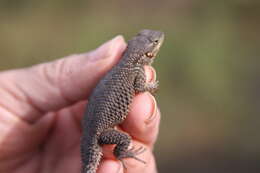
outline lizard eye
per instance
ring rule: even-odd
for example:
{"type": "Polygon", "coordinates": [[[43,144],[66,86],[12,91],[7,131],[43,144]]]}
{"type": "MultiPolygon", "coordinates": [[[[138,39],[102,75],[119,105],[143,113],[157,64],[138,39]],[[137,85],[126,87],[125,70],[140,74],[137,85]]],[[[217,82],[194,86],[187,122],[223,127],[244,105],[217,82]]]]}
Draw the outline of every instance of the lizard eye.
{"type": "Polygon", "coordinates": [[[158,44],[159,42],[159,40],[154,40],[154,44],[158,44]]]}

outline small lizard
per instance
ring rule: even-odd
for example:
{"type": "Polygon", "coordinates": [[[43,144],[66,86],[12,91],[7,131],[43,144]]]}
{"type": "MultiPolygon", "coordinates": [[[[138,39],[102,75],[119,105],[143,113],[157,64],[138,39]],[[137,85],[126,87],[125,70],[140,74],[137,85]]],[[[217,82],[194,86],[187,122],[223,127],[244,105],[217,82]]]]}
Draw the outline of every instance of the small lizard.
{"type": "Polygon", "coordinates": [[[132,138],[126,133],[115,129],[115,126],[121,124],[125,119],[129,111],[130,105],[135,94],[138,93],[148,91],[152,93],[158,88],[158,81],[149,83],[146,82],[146,78],[144,70],[144,65],[151,65],[164,39],[164,35],[161,31],[146,30],[142,30],[134,37],[128,41],[128,45],[122,56],[121,60],[101,79],[93,91],[90,97],[87,105],[87,109],[83,118],[82,124],[83,132],[81,139],[82,173],[96,173],[97,168],[102,157],[102,150],[101,146],[105,144],[116,144],[113,153],[116,158],[121,161],[124,167],[126,167],[122,159],[127,158],[132,158],[145,163],[143,160],[140,159],[135,156],[144,152],[145,148],[141,147],[137,149],[134,148],[128,149],[132,138]]]}

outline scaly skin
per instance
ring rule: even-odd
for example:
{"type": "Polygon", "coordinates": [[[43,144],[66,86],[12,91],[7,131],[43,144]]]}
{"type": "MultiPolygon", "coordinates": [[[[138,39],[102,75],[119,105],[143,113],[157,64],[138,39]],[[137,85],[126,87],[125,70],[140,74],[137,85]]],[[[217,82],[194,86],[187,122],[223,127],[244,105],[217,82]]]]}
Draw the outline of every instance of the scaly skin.
{"type": "Polygon", "coordinates": [[[86,112],[84,116],[82,124],[83,130],[81,141],[82,173],[96,173],[97,168],[102,157],[101,146],[105,144],[116,144],[114,151],[114,156],[124,164],[122,159],[127,158],[133,158],[139,161],[144,162],[136,156],[144,151],[144,148],[133,149],[128,149],[132,138],[126,133],[114,129],[115,126],[122,123],[125,119],[129,111],[129,107],[132,102],[133,98],[136,93],[148,91],[152,93],[158,88],[158,81],[151,83],[146,83],[146,77],[144,71],[144,65],[150,65],[157,53],[164,39],[164,35],[161,31],[143,30],[128,42],[128,46],[124,53],[122,58],[117,65],[112,68],[100,81],[97,85],[89,99],[86,112]]]}

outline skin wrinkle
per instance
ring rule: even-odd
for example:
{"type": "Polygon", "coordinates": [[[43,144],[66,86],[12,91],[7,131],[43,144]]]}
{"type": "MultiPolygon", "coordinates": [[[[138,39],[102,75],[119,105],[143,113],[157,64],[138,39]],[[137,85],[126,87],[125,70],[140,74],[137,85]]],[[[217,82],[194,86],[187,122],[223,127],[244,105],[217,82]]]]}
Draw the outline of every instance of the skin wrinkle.
{"type": "MultiPolygon", "coordinates": [[[[39,149],[39,152],[42,153],[41,161],[39,165],[42,165],[39,167],[45,167],[46,169],[46,165],[49,161],[48,157],[49,158],[48,154],[49,154],[47,147],[48,143],[48,142],[52,136],[52,135],[55,130],[55,124],[57,123],[55,123],[57,119],[57,114],[53,112],[50,113],[51,115],[52,113],[55,118],[54,119],[54,123],[52,123],[52,125],[49,129],[49,131],[46,136],[46,138],[43,142],[39,149]]],[[[41,171],[43,172],[42,173],[46,172],[46,171],[41,171]]],[[[47,171],[47,172],[49,172],[51,171],[47,171]]],[[[40,170],[42,170],[41,168],[40,170]]]]}
{"type": "MultiPolygon", "coordinates": [[[[32,115],[33,114],[33,116],[19,116],[19,118],[27,123],[32,124],[43,114],[44,114],[44,110],[42,110],[38,105],[37,107],[37,103],[36,105],[33,100],[30,96],[31,95],[25,94],[25,103],[26,101],[27,105],[31,105],[30,106],[31,113],[28,113],[32,115]],[[34,112],[38,112],[36,113],[32,113],[34,112]],[[32,111],[33,110],[35,111],[32,111]]],[[[23,93],[26,93],[26,91],[24,91],[22,87],[18,85],[15,86],[23,93]]]]}
{"type": "Polygon", "coordinates": [[[37,72],[39,71],[40,74],[44,74],[42,75],[45,80],[46,78],[46,82],[52,84],[50,85],[55,85],[55,82],[51,79],[54,79],[50,77],[49,72],[50,69],[55,69],[55,64],[56,64],[54,61],[53,63],[49,63],[41,64],[37,66],[35,66],[36,72],[37,72]],[[36,70],[38,69],[38,71],[36,70]]]}
{"type": "MultiPolygon", "coordinates": [[[[12,97],[19,101],[19,100],[24,101],[22,100],[10,89],[4,85],[1,86],[2,90],[4,90],[3,93],[7,93],[12,97]]],[[[4,103],[0,102],[0,106],[2,106],[2,108],[6,109],[6,110],[14,115],[15,115],[20,118],[22,117],[18,115],[17,114],[17,113],[12,110],[10,109],[12,108],[10,108],[6,105],[4,103]]]]}
{"type": "Polygon", "coordinates": [[[52,121],[50,125],[48,126],[48,130],[44,139],[40,145],[39,146],[39,151],[43,152],[43,154],[45,150],[46,152],[46,147],[47,143],[49,140],[51,136],[55,130],[55,125],[56,123],[54,122],[57,122],[57,113],[55,112],[50,112],[46,114],[49,114],[44,116],[52,116],[52,121]]]}
{"type": "Polygon", "coordinates": [[[74,113],[75,120],[78,126],[80,134],[82,132],[81,123],[82,119],[86,109],[86,106],[88,102],[89,101],[85,100],[83,101],[78,102],[76,107],[72,107],[74,108],[72,109],[74,113]]]}
{"type": "MultiPolygon", "coordinates": [[[[8,143],[7,144],[11,143],[10,147],[9,144],[6,148],[7,153],[6,156],[4,156],[3,160],[12,163],[16,157],[16,155],[19,155],[19,160],[24,160],[24,155],[27,156],[27,154],[33,153],[33,152],[37,151],[38,146],[33,145],[29,145],[36,142],[35,141],[33,137],[31,143],[26,146],[25,145],[19,146],[16,148],[9,148],[14,146],[14,142],[18,142],[17,140],[13,140],[7,139],[8,143]],[[9,151],[9,155],[8,153],[9,151]]],[[[26,134],[30,135],[30,132],[29,134],[27,129],[27,134],[21,127],[22,133],[22,134],[26,134]]],[[[22,139],[20,134],[19,136],[18,134],[18,139],[22,139]]],[[[23,144],[24,144],[25,141],[20,142],[23,144]]],[[[10,134],[11,136],[12,134],[12,130],[10,134]]],[[[3,151],[5,151],[5,148],[3,148],[3,151]]],[[[32,157],[32,155],[28,155],[31,157],[32,157]]],[[[23,123],[21,120],[20,123],[23,123]]],[[[30,138],[26,139],[29,140],[29,139],[30,138]]],[[[29,126],[28,128],[30,128],[29,126]]],[[[19,130],[18,128],[17,130],[19,130]]]]}
{"type": "Polygon", "coordinates": [[[19,116],[15,115],[15,113],[11,111],[11,109],[7,107],[0,102],[0,107],[4,109],[4,110],[8,112],[15,117],[16,117],[23,121],[19,116]]]}
{"type": "Polygon", "coordinates": [[[19,159],[22,161],[18,162],[15,166],[11,165],[13,166],[11,167],[15,167],[14,171],[18,170],[16,169],[20,169],[20,168],[25,166],[27,161],[28,163],[30,160],[34,160],[36,155],[37,155],[37,152],[33,152],[31,153],[27,154],[29,155],[24,154],[25,159],[24,157],[24,159],[19,159]]]}
{"type": "MultiPolygon", "coordinates": [[[[85,59],[86,63],[82,63],[81,61],[81,64],[86,64],[86,68],[89,64],[89,59],[88,61],[89,56],[81,57],[76,57],[70,56],[66,59],[61,60],[62,62],[57,63],[58,68],[59,70],[58,74],[60,74],[61,75],[57,75],[56,80],[57,81],[55,85],[56,86],[58,86],[60,94],[62,98],[66,99],[66,100],[68,104],[66,105],[71,105],[77,101],[78,99],[79,98],[71,99],[71,97],[66,95],[66,86],[60,84],[66,83],[65,84],[68,82],[73,83],[75,88],[81,92],[78,93],[86,93],[87,95],[86,88],[86,87],[83,87],[76,82],[73,82],[73,81],[76,77],[72,75],[75,74],[79,73],[77,72],[73,72],[73,69],[80,70],[74,67],[81,65],[77,63],[79,62],[78,60],[76,65],[74,64],[75,62],[70,63],[70,62],[72,59],[73,58],[78,58],[85,59]],[[72,81],[68,81],[69,78],[72,81]]],[[[81,83],[79,84],[81,84],[84,86],[87,84],[81,83]]],[[[82,72],[81,68],[80,69],[82,72]]],[[[82,98],[83,100],[83,97],[82,98]]]]}
{"type": "MultiPolygon", "coordinates": [[[[25,115],[30,114],[35,116],[38,115],[38,116],[44,113],[44,109],[43,111],[37,104],[34,104],[33,100],[30,96],[22,87],[22,85],[16,83],[16,81],[13,82],[13,83],[16,88],[17,89],[19,90],[14,93],[13,94],[12,90],[8,90],[8,89],[2,86],[2,88],[6,89],[9,94],[16,98],[17,102],[21,104],[22,103],[26,104],[27,106],[30,105],[30,112],[29,112],[25,115]],[[18,93],[23,94],[24,98],[23,100],[22,98],[17,96],[15,93],[18,93]]],[[[25,122],[30,124],[34,122],[34,120],[32,118],[30,119],[26,116],[15,114],[17,113],[12,112],[13,114],[14,115],[15,115],[20,119],[25,122]]],[[[20,70],[22,75],[26,75],[25,70],[20,70]]],[[[14,73],[16,71],[10,71],[10,73],[14,73]]]]}
{"type": "MultiPolygon", "coordinates": [[[[48,85],[54,90],[60,93],[57,95],[60,95],[62,101],[65,102],[64,105],[64,106],[72,104],[72,101],[63,95],[59,85],[61,81],[59,76],[60,76],[64,75],[62,73],[53,71],[53,69],[57,69],[59,70],[61,66],[63,67],[63,65],[60,65],[58,64],[64,62],[63,58],[62,60],[57,60],[56,62],[50,63],[46,63],[34,66],[31,70],[32,70],[33,74],[35,74],[39,75],[45,82],[46,80],[45,85],[48,85]],[[49,75],[54,75],[58,76],[55,78],[54,78],[49,75]],[[62,75],[57,75],[55,74],[60,74],[62,75]],[[36,72],[33,71],[35,70],[36,72]],[[56,86],[55,88],[53,87],[56,86]],[[54,79],[56,80],[53,80],[54,79]]],[[[50,109],[44,110],[44,107],[42,110],[42,113],[46,113],[50,109]]],[[[38,106],[36,107],[40,107],[42,106],[38,106]]],[[[36,77],[38,76],[33,76],[36,77]]],[[[48,99],[47,97],[46,99],[48,99]]]]}
{"type": "MultiPolygon", "coordinates": [[[[39,65],[38,67],[40,67],[38,72],[43,79],[46,79],[47,83],[53,88],[55,86],[57,86],[57,91],[58,91],[61,98],[60,100],[64,101],[65,102],[64,105],[65,106],[73,104],[76,101],[73,101],[67,97],[66,97],[60,84],[61,82],[62,84],[64,76],[63,72],[65,68],[66,67],[65,62],[67,59],[56,60],[58,61],[51,63],[47,63],[39,65]],[[54,75],[53,74],[57,76],[55,77],[57,78],[50,77],[50,75],[54,75]],[[57,72],[53,71],[53,69],[58,69],[57,72]],[[61,74],[60,75],[56,75],[57,74],[61,74]],[[54,79],[56,80],[53,80],[54,79]]],[[[45,111],[44,111],[45,113],[47,112],[45,111]]]]}
{"type": "MultiPolygon", "coordinates": [[[[54,130],[56,130],[56,132],[62,131],[65,126],[69,123],[67,122],[71,122],[74,120],[72,120],[74,115],[66,108],[66,109],[61,110],[57,115],[58,120],[57,123],[59,123],[55,126],[58,127],[54,130]]],[[[64,145],[66,148],[62,150],[59,151],[61,152],[57,152],[60,154],[59,157],[61,156],[61,158],[65,155],[69,154],[75,146],[78,146],[79,142],[79,138],[77,138],[73,140],[74,141],[66,144],[66,142],[64,145]],[[67,152],[63,152],[63,150],[69,151],[67,152]]],[[[67,137],[68,134],[69,136],[71,135],[68,131],[68,133],[63,140],[68,140],[67,137]]],[[[54,137],[58,134],[53,133],[54,137]]],[[[66,131],[63,132],[66,133],[66,131]]],[[[73,138],[75,138],[74,135],[73,138]]],[[[74,130],[73,126],[72,127],[74,130]]]]}
{"type": "Polygon", "coordinates": [[[78,127],[78,131],[80,134],[82,130],[81,127],[81,119],[78,119],[77,113],[78,114],[79,114],[83,116],[84,111],[83,111],[79,113],[77,110],[84,110],[86,104],[84,101],[80,102],[79,102],[74,105],[73,106],[72,110],[71,108],[70,111],[72,115],[72,117],[75,123],[76,127],[78,127]],[[83,109],[78,109],[81,108],[83,109]],[[85,106],[82,106],[83,105],[85,106]]]}
{"type": "MultiPolygon", "coordinates": [[[[76,117],[74,113],[73,109],[68,109],[70,110],[66,109],[66,111],[68,111],[69,116],[68,116],[71,122],[72,121],[73,121],[75,126],[78,127],[78,123],[76,122],[76,118],[74,117],[76,117]]],[[[68,147],[68,151],[72,151],[72,149],[76,148],[78,146],[79,142],[80,141],[76,141],[72,144],[70,144],[72,145],[68,147]]],[[[77,128],[78,130],[78,132],[80,132],[79,128],[77,128]]],[[[58,115],[61,116],[63,115],[58,115]]]]}
{"type": "MultiPolygon", "coordinates": [[[[2,170],[14,169],[13,170],[14,172],[17,168],[18,169],[24,165],[25,163],[34,158],[34,157],[31,156],[34,155],[34,152],[28,152],[30,153],[25,153],[22,155],[20,154],[19,158],[12,158],[8,160],[9,159],[5,159],[6,163],[7,162],[11,161],[9,165],[2,170]]],[[[3,164],[3,163],[4,162],[0,163],[3,164]]]]}
{"type": "MultiPolygon", "coordinates": [[[[8,117],[2,119],[1,122],[7,125],[0,125],[3,126],[5,128],[3,133],[1,136],[0,146],[0,150],[3,152],[0,156],[0,160],[9,160],[14,157],[14,152],[11,150],[10,151],[10,145],[9,145],[5,145],[10,143],[13,144],[13,142],[12,141],[16,139],[14,138],[10,138],[10,134],[12,137],[13,131],[14,130],[19,130],[19,129],[23,130],[22,133],[26,131],[29,127],[28,123],[25,122],[20,119],[19,117],[12,114],[9,114],[8,117]],[[8,148],[8,150],[5,149],[8,148]]],[[[18,137],[20,137],[21,133],[18,133],[18,137]]],[[[19,153],[15,153],[18,154],[22,153],[20,150],[19,153]]],[[[5,109],[2,110],[6,111],[5,109]]],[[[20,145],[19,148],[21,148],[20,145]]],[[[19,132],[21,132],[20,130],[19,132]]],[[[12,146],[14,145],[11,145],[12,146]]]]}
{"type": "Polygon", "coordinates": [[[70,99],[70,98],[66,96],[65,92],[64,92],[62,87],[61,87],[60,83],[64,82],[64,77],[66,80],[67,76],[67,72],[66,74],[68,67],[67,69],[68,66],[71,67],[69,66],[71,65],[67,65],[67,60],[68,62],[69,58],[67,59],[62,59],[58,61],[55,63],[56,67],[55,69],[57,69],[57,74],[58,74],[55,79],[54,82],[55,84],[52,86],[57,86],[58,88],[59,93],[61,97],[65,100],[66,104],[66,105],[70,105],[74,103],[75,101],[70,99]]]}
{"type": "MultiPolygon", "coordinates": [[[[76,57],[71,57],[69,58],[67,63],[71,65],[68,65],[67,70],[65,70],[65,74],[70,75],[70,77],[71,81],[68,81],[74,84],[77,89],[77,90],[81,91],[78,93],[85,93],[78,97],[81,97],[80,100],[88,97],[87,95],[89,94],[86,89],[86,84],[89,85],[88,83],[84,83],[82,82],[78,83],[75,81],[73,80],[77,79],[77,75],[76,77],[75,74],[84,74],[86,75],[86,79],[88,77],[88,73],[84,73],[86,72],[82,69],[83,68],[82,65],[84,65],[84,69],[88,70],[88,66],[92,67],[91,66],[90,56],[87,54],[83,56],[82,55],[82,54],[77,55],[80,57],[77,57],[83,60],[81,61],[77,61],[77,64],[73,64],[73,67],[71,62],[70,64],[69,62],[70,58],[74,58],[76,57]],[[77,72],[77,73],[73,70],[75,70],[79,71],[80,68],[80,72],[81,73],[77,72]],[[79,68],[77,67],[81,67],[79,68]],[[74,77],[73,75],[74,74],[74,77]]],[[[74,102],[78,100],[78,98],[74,100],[74,102]]],[[[62,86],[63,90],[64,92],[64,86],[62,86]]],[[[94,63],[93,65],[95,65],[94,63]]],[[[64,77],[66,77],[65,75],[64,77]]]]}
{"type": "Polygon", "coordinates": [[[51,128],[47,139],[49,140],[45,140],[44,148],[46,148],[44,158],[42,163],[41,164],[46,168],[47,166],[49,170],[55,170],[55,165],[57,165],[58,161],[56,158],[58,158],[57,155],[59,155],[60,152],[55,151],[57,152],[55,154],[50,152],[52,150],[53,150],[52,146],[48,146],[50,145],[49,141],[52,141],[53,136],[54,136],[57,129],[58,123],[58,113],[54,113],[55,119],[55,120],[52,127],[51,128]]]}
{"type": "Polygon", "coordinates": [[[80,122],[79,124],[78,121],[75,115],[75,111],[74,113],[73,109],[71,109],[70,112],[72,115],[72,119],[74,123],[77,128],[78,132],[81,132],[80,122]]]}

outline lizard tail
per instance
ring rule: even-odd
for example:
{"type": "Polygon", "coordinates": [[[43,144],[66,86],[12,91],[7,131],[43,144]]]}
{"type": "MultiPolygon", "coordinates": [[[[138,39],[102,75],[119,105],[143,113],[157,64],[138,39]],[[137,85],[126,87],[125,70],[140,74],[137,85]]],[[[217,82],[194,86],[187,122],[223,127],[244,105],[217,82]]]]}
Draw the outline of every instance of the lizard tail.
{"type": "Polygon", "coordinates": [[[92,141],[86,140],[83,138],[81,140],[81,152],[82,164],[82,168],[81,173],[96,173],[96,171],[102,157],[102,153],[101,148],[98,144],[96,140],[92,141]]]}

